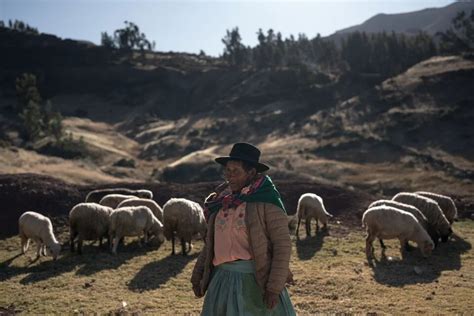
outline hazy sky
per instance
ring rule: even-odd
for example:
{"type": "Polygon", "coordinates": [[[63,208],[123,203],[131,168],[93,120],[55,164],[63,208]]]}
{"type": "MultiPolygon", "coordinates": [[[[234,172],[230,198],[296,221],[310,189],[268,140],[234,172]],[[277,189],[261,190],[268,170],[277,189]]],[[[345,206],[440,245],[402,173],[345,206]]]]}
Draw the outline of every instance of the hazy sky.
{"type": "Polygon", "coordinates": [[[156,50],[165,51],[198,52],[202,49],[208,54],[216,56],[222,53],[223,47],[221,40],[225,34],[226,30],[238,26],[244,44],[254,46],[257,41],[256,33],[260,27],[265,31],[271,28],[282,33],[285,38],[292,34],[305,33],[310,39],[318,33],[324,36],[329,35],[340,29],[358,24],[379,13],[398,13],[414,11],[432,7],[442,7],[454,2],[453,0],[387,0],[383,1],[369,0],[317,0],[295,1],[243,0],[239,1],[167,0],[50,0],[0,0],[0,20],[19,19],[36,28],[41,32],[48,33],[64,38],[87,40],[100,44],[100,32],[107,31],[110,35],[115,30],[123,27],[126,20],[136,23],[149,39],[156,41],[156,50]]]}

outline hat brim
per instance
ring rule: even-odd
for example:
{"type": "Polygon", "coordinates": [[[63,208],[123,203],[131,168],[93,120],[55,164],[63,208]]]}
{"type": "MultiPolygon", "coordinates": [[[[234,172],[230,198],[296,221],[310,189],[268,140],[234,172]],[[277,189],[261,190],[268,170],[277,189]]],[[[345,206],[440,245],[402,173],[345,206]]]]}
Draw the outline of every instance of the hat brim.
{"type": "Polygon", "coordinates": [[[270,167],[260,162],[256,163],[253,161],[249,160],[245,158],[225,156],[226,157],[219,157],[215,158],[215,162],[216,162],[224,166],[228,163],[227,162],[232,160],[235,161],[243,161],[248,162],[255,165],[257,172],[262,172],[266,171],[270,169],[270,167]]]}

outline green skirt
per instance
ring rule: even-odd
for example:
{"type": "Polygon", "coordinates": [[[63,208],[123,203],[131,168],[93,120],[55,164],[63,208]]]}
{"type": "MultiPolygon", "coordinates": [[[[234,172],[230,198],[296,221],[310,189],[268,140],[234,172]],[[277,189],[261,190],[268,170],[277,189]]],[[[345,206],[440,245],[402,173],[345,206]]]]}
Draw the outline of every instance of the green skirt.
{"type": "Polygon", "coordinates": [[[279,294],[279,302],[275,308],[270,311],[265,305],[263,299],[263,292],[256,282],[254,261],[250,260],[240,260],[226,263],[215,267],[211,281],[206,294],[201,315],[225,315],[229,316],[236,315],[296,315],[288,294],[286,288],[279,294]]]}

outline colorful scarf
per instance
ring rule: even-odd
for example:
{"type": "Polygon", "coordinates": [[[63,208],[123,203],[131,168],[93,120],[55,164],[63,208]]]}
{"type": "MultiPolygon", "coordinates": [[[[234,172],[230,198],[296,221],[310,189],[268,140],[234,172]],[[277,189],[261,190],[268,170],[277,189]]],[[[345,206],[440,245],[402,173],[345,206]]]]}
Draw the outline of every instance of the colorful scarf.
{"type": "Polygon", "coordinates": [[[235,208],[245,202],[261,202],[274,204],[283,210],[286,215],[286,210],[281,199],[281,197],[275,186],[268,175],[258,177],[253,183],[243,188],[239,193],[225,193],[211,201],[207,201],[205,204],[206,209],[205,212],[206,219],[208,219],[210,215],[218,211],[222,208],[226,209],[231,208],[235,208]]]}

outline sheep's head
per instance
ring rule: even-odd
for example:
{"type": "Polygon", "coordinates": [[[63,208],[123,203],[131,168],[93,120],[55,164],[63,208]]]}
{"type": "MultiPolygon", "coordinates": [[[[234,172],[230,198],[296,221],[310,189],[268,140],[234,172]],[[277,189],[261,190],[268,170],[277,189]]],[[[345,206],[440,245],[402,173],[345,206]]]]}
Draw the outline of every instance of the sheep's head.
{"type": "Polygon", "coordinates": [[[140,198],[148,199],[152,199],[153,197],[153,195],[151,191],[147,190],[138,190],[137,192],[137,196],[140,198]]]}
{"type": "Polygon", "coordinates": [[[158,220],[153,223],[148,233],[148,236],[151,237],[152,242],[156,245],[160,245],[165,241],[163,224],[158,220]]]}
{"type": "Polygon", "coordinates": [[[54,261],[55,260],[56,260],[61,250],[61,245],[58,243],[50,246],[46,246],[46,255],[48,256],[52,256],[54,261]]]}
{"type": "Polygon", "coordinates": [[[428,257],[431,255],[432,251],[434,248],[434,244],[432,240],[426,240],[422,243],[421,248],[421,252],[424,257],[428,257]]]}
{"type": "Polygon", "coordinates": [[[451,228],[452,227],[448,227],[446,230],[445,228],[441,234],[441,238],[442,242],[447,242],[449,238],[453,232],[451,228]]]}

